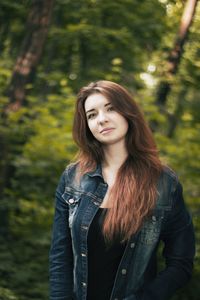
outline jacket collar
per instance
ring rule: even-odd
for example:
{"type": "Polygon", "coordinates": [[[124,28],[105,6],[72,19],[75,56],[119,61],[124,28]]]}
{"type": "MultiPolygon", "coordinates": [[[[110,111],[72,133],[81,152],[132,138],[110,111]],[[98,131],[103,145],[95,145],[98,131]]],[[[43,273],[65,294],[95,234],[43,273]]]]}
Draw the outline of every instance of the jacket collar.
{"type": "Polygon", "coordinates": [[[91,177],[99,177],[103,179],[102,172],[102,168],[100,163],[98,164],[97,165],[97,166],[95,170],[87,173],[86,174],[91,177]]]}

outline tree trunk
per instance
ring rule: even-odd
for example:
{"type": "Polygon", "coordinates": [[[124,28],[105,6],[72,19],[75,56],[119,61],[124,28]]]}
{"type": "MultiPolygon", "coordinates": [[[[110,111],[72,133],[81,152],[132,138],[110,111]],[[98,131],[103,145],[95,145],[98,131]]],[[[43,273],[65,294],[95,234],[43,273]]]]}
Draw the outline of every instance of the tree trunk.
{"type": "Polygon", "coordinates": [[[182,16],[179,30],[174,46],[169,55],[167,63],[167,71],[165,77],[166,79],[162,81],[161,82],[158,88],[156,101],[157,105],[161,107],[165,106],[167,99],[167,97],[171,89],[171,79],[176,73],[182,56],[185,43],[187,39],[189,30],[193,20],[198,0],[187,0],[184,11],[182,16]]]}
{"type": "Polygon", "coordinates": [[[14,68],[9,89],[9,94],[10,102],[5,111],[15,111],[19,109],[24,102],[26,95],[26,84],[29,83],[31,78],[35,71],[39,61],[41,57],[47,35],[51,17],[53,6],[53,0],[34,0],[31,7],[30,12],[28,16],[27,23],[27,27],[26,34],[22,43],[20,52],[15,65],[14,68]]]}
{"type": "MultiPolygon", "coordinates": [[[[4,127],[6,128],[7,124],[7,112],[16,111],[21,107],[25,100],[26,94],[26,84],[30,82],[32,76],[35,71],[41,57],[48,31],[48,29],[53,8],[53,0],[33,0],[27,20],[26,34],[22,42],[21,49],[14,68],[8,93],[10,100],[10,102],[4,110],[2,121],[4,127]]],[[[10,180],[14,172],[13,167],[9,160],[9,140],[7,140],[6,134],[1,133],[0,140],[0,153],[1,157],[0,172],[0,199],[4,199],[4,191],[10,184],[10,180]]],[[[1,205],[0,208],[0,231],[6,233],[8,230],[8,217],[9,213],[8,208],[1,205]]]]}
{"type": "Polygon", "coordinates": [[[176,109],[174,113],[175,114],[169,115],[168,120],[170,121],[168,122],[169,126],[167,135],[170,139],[171,138],[174,136],[175,130],[180,120],[183,113],[183,106],[184,100],[186,96],[187,92],[188,91],[184,89],[186,88],[183,88],[178,97],[177,103],[176,105],[176,109]]]}

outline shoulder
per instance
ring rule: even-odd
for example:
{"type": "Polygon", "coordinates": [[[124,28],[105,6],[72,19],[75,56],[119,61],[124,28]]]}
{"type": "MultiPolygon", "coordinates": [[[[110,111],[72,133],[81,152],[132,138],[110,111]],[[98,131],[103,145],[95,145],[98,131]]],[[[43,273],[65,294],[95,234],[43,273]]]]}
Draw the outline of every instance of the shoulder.
{"type": "Polygon", "coordinates": [[[69,164],[68,164],[65,169],[64,172],[66,176],[70,176],[76,173],[77,165],[78,167],[78,162],[73,162],[69,164]]]}
{"type": "Polygon", "coordinates": [[[166,186],[166,188],[169,188],[173,190],[171,191],[175,190],[179,182],[179,179],[177,173],[172,169],[169,166],[165,165],[164,165],[161,173],[159,179],[159,181],[161,184],[166,186]]]}
{"type": "Polygon", "coordinates": [[[69,164],[68,164],[65,169],[64,172],[63,171],[61,178],[62,176],[63,180],[65,183],[66,184],[72,183],[75,179],[76,172],[78,164],[77,162],[73,162],[69,164]]]}
{"type": "Polygon", "coordinates": [[[73,183],[74,179],[75,179],[76,171],[78,163],[75,162],[73,163],[68,164],[62,173],[60,177],[59,184],[58,182],[58,187],[61,186],[65,186],[70,184],[73,183]]]}
{"type": "Polygon", "coordinates": [[[157,188],[158,192],[158,199],[157,204],[161,206],[172,206],[173,196],[178,187],[181,186],[179,179],[175,171],[173,170],[168,166],[163,166],[162,172],[161,173],[159,177],[157,188]]]}

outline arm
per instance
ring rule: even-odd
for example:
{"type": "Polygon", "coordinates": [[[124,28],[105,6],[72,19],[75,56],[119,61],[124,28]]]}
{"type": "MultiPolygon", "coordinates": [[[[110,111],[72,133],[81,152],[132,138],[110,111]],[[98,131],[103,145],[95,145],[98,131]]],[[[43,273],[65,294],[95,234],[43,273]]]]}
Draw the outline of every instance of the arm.
{"type": "Polygon", "coordinates": [[[63,192],[64,194],[65,182],[65,175],[64,172],[57,187],[56,191],[55,206],[55,211],[53,227],[52,239],[49,258],[50,274],[50,300],[72,300],[73,284],[73,256],[71,242],[71,237],[69,228],[68,223],[68,207],[62,197],[63,192]]]}
{"type": "Polygon", "coordinates": [[[166,268],[158,274],[156,278],[151,282],[137,295],[137,299],[142,300],[167,300],[174,294],[177,289],[185,285],[190,278],[192,273],[193,264],[193,260],[195,252],[195,245],[194,232],[191,218],[185,207],[185,206],[182,194],[182,187],[180,183],[178,183],[177,187],[172,196],[173,205],[171,210],[168,215],[161,237],[164,243],[163,255],[166,262],[166,268]]]}

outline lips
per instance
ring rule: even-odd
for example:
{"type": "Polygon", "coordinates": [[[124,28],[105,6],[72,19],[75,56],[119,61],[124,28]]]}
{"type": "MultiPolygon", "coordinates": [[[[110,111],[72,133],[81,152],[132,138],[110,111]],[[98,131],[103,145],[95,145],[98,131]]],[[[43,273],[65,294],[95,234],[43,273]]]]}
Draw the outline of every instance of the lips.
{"type": "Polygon", "coordinates": [[[101,133],[105,133],[110,131],[114,129],[115,128],[104,128],[104,129],[99,132],[101,133]]]}

